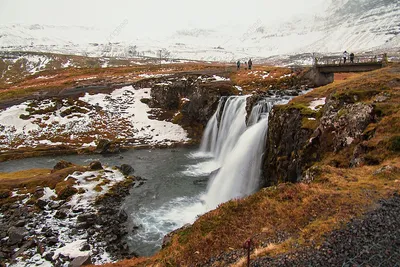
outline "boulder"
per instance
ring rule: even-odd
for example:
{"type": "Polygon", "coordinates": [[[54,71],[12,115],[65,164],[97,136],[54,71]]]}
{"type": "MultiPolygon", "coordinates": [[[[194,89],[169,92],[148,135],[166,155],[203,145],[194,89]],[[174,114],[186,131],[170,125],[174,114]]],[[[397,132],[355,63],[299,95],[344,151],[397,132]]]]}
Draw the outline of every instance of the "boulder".
{"type": "Polygon", "coordinates": [[[46,239],[46,243],[50,246],[56,245],[59,241],[57,237],[53,236],[51,237],[46,239]]]}
{"type": "Polygon", "coordinates": [[[46,206],[48,203],[47,201],[40,199],[38,199],[36,203],[36,204],[40,209],[44,210],[46,206]]]}
{"type": "Polygon", "coordinates": [[[62,188],[57,192],[58,196],[58,199],[66,200],[66,199],[75,194],[79,191],[71,185],[68,185],[62,188]]]}
{"type": "Polygon", "coordinates": [[[0,199],[4,199],[10,197],[12,194],[11,190],[1,189],[0,190],[0,199]]]}
{"type": "Polygon", "coordinates": [[[123,164],[119,167],[117,167],[122,173],[123,174],[126,176],[134,172],[134,168],[131,166],[127,164],[123,164]]]}
{"type": "Polygon", "coordinates": [[[101,154],[108,154],[119,153],[120,151],[119,145],[110,141],[111,140],[104,139],[100,139],[98,142],[95,152],[101,154]]]}
{"type": "Polygon", "coordinates": [[[54,217],[58,219],[65,219],[67,216],[67,210],[65,209],[61,209],[59,210],[55,213],[54,217]]]}
{"type": "Polygon", "coordinates": [[[88,256],[80,256],[73,259],[69,265],[69,267],[78,267],[86,265],[88,265],[92,264],[90,256],[86,255],[88,256]]]}
{"type": "Polygon", "coordinates": [[[25,226],[26,222],[25,220],[21,219],[17,221],[15,225],[17,227],[21,227],[25,226]]]}
{"type": "Polygon", "coordinates": [[[53,168],[52,172],[70,167],[74,166],[73,165],[73,163],[62,160],[58,162],[53,168]]]}
{"type": "Polygon", "coordinates": [[[9,245],[15,245],[21,243],[24,239],[27,234],[27,232],[25,228],[21,227],[15,227],[13,226],[9,228],[7,232],[8,234],[9,239],[8,240],[9,245]]]}
{"type": "Polygon", "coordinates": [[[99,170],[103,169],[102,165],[100,161],[94,161],[90,163],[89,166],[90,170],[99,170]]]}

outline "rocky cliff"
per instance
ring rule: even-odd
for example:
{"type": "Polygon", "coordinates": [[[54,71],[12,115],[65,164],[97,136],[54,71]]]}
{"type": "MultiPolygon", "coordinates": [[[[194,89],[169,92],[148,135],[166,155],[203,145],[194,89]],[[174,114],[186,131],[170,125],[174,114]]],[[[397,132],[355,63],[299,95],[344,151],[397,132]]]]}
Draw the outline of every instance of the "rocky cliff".
{"type": "Polygon", "coordinates": [[[292,100],[288,105],[275,106],[270,115],[269,122],[268,137],[263,170],[265,184],[270,185],[288,181],[294,182],[306,179],[312,179],[312,170],[307,169],[318,161],[324,161],[335,167],[350,167],[379,164],[392,153],[397,151],[396,144],[398,137],[398,119],[392,115],[399,111],[395,109],[399,96],[398,88],[400,81],[396,73],[399,69],[398,65],[384,69],[364,74],[338,84],[334,84],[319,88],[308,94],[292,100]],[[394,127],[390,134],[380,135],[383,130],[389,127],[394,127]],[[316,106],[319,102],[320,106],[316,106]]]}
{"type": "Polygon", "coordinates": [[[162,109],[162,114],[157,114],[158,117],[163,117],[181,125],[188,131],[189,135],[195,141],[199,141],[202,135],[204,127],[217,108],[219,100],[223,96],[238,94],[239,91],[234,87],[230,79],[214,75],[212,76],[204,74],[185,74],[159,80],[152,86],[151,93],[151,98],[148,103],[152,108],[160,108],[160,113],[162,109]]]}

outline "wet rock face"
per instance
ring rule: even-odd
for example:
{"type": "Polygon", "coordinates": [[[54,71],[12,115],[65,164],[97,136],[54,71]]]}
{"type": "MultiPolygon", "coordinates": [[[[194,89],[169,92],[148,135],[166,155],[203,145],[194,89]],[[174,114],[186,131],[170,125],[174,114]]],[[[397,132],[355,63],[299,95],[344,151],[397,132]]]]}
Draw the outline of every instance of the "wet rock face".
{"type": "Polygon", "coordinates": [[[218,81],[211,77],[204,75],[186,75],[181,77],[174,77],[162,80],[152,86],[151,94],[152,100],[148,102],[151,107],[165,109],[163,110],[181,111],[182,117],[181,123],[185,125],[199,123],[205,126],[210,118],[213,114],[218,106],[218,102],[221,96],[232,95],[236,92],[231,81],[218,81]]]}
{"type": "Polygon", "coordinates": [[[119,144],[116,143],[106,139],[102,139],[100,140],[99,140],[95,151],[99,154],[110,154],[119,153],[120,151],[120,149],[119,144]]]}
{"type": "Polygon", "coordinates": [[[301,180],[306,177],[305,172],[314,162],[318,161],[323,154],[327,152],[338,152],[347,147],[355,145],[352,159],[349,159],[348,166],[357,166],[364,163],[362,156],[368,150],[363,145],[363,133],[367,126],[374,121],[374,111],[372,106],[361,102],[351,103],[340,102],[329,96],[322,112],[322,116],[315,130],[303,126],[301,122],[309,116],[302,113],[302,109],[292,108],[288,108],[287,106],[277,107],[271,112],[269,120],[268,138],[264,163],[263,172],[266,185],[275,184],[279,182],[295,182],[301,180]]]}
{"type": "Polygon", "coordinates": [[[266,185],[268,186],[280,182],[295,182],[300,179],[306,163],[309,159],[302,151],[303,148],[307,143],[312,133],[311,129],[302,129],[302,115],[299,109],[295,109],[276,108],[270,113],[269,126],[267,136],[267,148],[266,150],[263,171],[266,185]]]}

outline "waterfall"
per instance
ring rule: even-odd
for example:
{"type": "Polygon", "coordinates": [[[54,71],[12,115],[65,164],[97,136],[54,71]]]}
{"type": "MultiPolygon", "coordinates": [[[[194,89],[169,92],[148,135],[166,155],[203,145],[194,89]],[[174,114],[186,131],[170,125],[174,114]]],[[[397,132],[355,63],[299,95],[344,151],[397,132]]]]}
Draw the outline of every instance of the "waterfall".
{"type": "Polygon", "coordinates": [[[247,125],[250,126],[254,125],[255,124],[264,116],[268,114],[272,110],[273,104],[274,102],[269,99],[264,99],[257,102],[257,103],[253,108],[248,120],[247,125]]]}
{"type": "Polygon", "coordinates": [[[208,123],[205,131],[200,149],[201,152],[211,153],[219,163],[223,164],[223,161],[228,153],[232,150],[240,137],[246,129],[245,119],[246,113],[245,107],[246,105],[246,96],[241,96],[237,97],[230,97],[226,100],[219,125],[218,124],[217,117],[221,110],[221,101],[217,110],[208,123]]]}
{"type": "Polygon", "coordinates": [[[207,125],[200,149],[203,152],[212,154],[219,167],[217,174],[209,181],[207,192],[204,197],[205,202],[208,210],[215,208],[221,203],[225,202],[231,199],[245,196],[255,192],[259,186],[260,180],[262,159],[265,147],[266,137],[268,126],[268,115],[271,110],[273,105],[279,99],[265,99],[258,102],[253,108],[248,120],[248,126],[246,126],[246,96],[232,96],[227,99],[223,108],[222,115],[219,124],[217,119],[222,107],[221,103],[213,116],[207,125]]]}

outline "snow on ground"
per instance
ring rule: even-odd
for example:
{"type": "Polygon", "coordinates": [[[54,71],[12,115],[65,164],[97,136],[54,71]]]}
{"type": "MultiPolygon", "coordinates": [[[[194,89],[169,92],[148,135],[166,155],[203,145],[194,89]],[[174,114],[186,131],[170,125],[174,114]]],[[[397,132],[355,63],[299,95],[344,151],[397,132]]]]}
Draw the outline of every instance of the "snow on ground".
{"type": "Polygon", "coordinates": [[[243,88],[239,86],[234,86],[238,91],[242,92],[243,90],[243,88]]]}
{"type": "Polygon", "coordinates": [[[171,74],[141,74],[139,75],[138,76],[138,77],[143,78],[158,78],[168,76],[171,74]]]}
{"type": "Polygon", "coordinates": [[[316,99],[313,101],[309,103],[309,108],[313,110],[318,110],[322,107],[321,106],[325,104],[326,98],[319,98],[321,99],[316,99]]]}
{"type": "Polygon", "coordinates": [[[46,80],[47,79],[51,79],[57,77],[57,75],[54,75],[50,76],[40,76],[35,79],[45,79],[46,80]]]}
{"type": "MultiPolygon", "coordinates": [[[[79,256],[86,256],[90,255],[94,264],[101,264],[111,262],[111,258],[105,250],[104,244],[99,243],[91,244],[89,250],[82,249],[90,237],[85,229],[77,231],[78,216],[82,214],[97,213],[97,210],[94,205],[96,198],[108,192],[111,187],[125,179],[124,175],[118,170],[110,167],[106,167],[102,170],[96,171],[76,172],[68,176],[65,180],[75,179],[75,183],[73,186],[79,191],[69,201],[57,200],[55,191],[46,187],[41,198],[48,203],[44,208],[43,214],[38,214],[38,218],[35,218],[35,224],[26,226],[28,231],[40,239],[45,238],[45,234],[48,229],[57,233],[58,244],[63,244],[60,246],[44,246],[43,256],[49,253],[54,253],[51,259],[56,260],[61,255],[70,257],[72,259],[79,256]],[[61,208],[69,215],[64,218],[56,218],[56,214],[61,208]],[[54,209],[50,206],[61,206],[60,209],[54,209]],[[91,255],[93,250],[99,252],[95,255],[91,255]]],[[[53,264],[47,261],[36,251],[36,247],[25,251],[17,260],[15,264],[9,265],[14,267],[25,266],[53,266],[53,264]]],[[[18,204],[25,204],[31,196],[31,194],[19,194],[19,192],[13,192],[13,197],[20,196],[27,197],[18,204]]],[[[60,266],[69,266],[67,262],[60,266]]]]}
{"type": "Polygon", "coordinates": [[[20,63],[24,62],[26,67],[25,68],[30,74],[34,74],[46,68],[46,66],[51,60],[48,56],[44,55],[31,54],[27,54],[5,61],[12,61],[15,65],[15,63],[20,62],[20,63]]]}
{"type": "Polygon", "coordinates": [[[150,108],[139,100],[150,97],[151,89],[134,89],[131,85],[113,91],[111,94],[99,94],[91,95],[87,94],[72,104],[66,99],[60,100],[44,100],[40,102],[32,100],[10,107],[5,110],[0,111],[0,150],[27,147],[35,147],[39,145],[56,146],[62,144],[69,144],[83,147],[94,146],[97,140],[112,135],[123,141],[129,139],[131,144],[170,145],[176,142],[184,142],[188,140],[186,131],[178,125],[170,122],[149,119],[150,108]]]}
{"type": "Polygon", "coordinates": [[[215,75],[213,75],[213,78],[217,81],[228,81],[231,79],[222,77],[215,75]]]}
{"type": "Polygon", "coordinates": [[[164,142],[171,145],[171,142],[183,142],[188,140],[186,131],[178,125],[170,122],[154,120],[148,118],[151,109],[145,104],[139,101],[144,98],[150,98],[150,94],[151,88],[138,89],[134,90],[131,85],[111,92],[111,95],[106,95],[102,94],[92,95],[87,94],[79,99],[93,105],[97,105],[113,113],[119,113],[121,117],[128,120],[131,123],[132,131],[125,137],[141,139],[153,144],[158,144],[164,142]]]}

